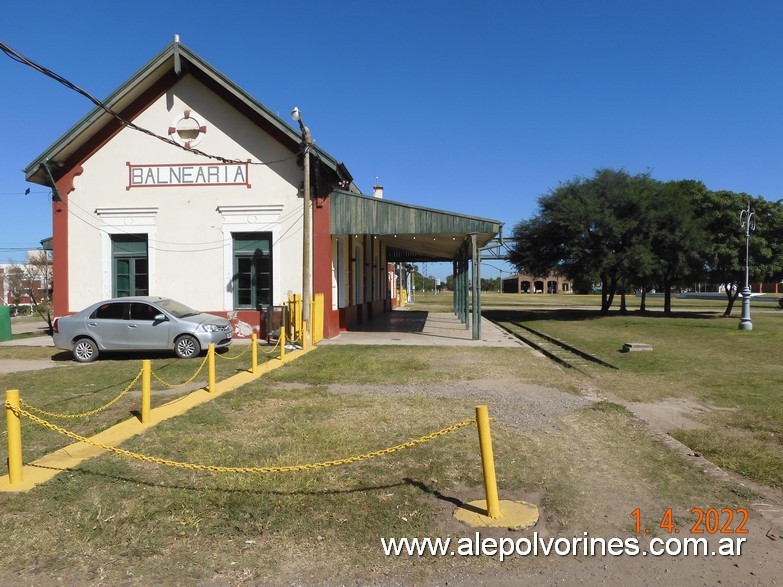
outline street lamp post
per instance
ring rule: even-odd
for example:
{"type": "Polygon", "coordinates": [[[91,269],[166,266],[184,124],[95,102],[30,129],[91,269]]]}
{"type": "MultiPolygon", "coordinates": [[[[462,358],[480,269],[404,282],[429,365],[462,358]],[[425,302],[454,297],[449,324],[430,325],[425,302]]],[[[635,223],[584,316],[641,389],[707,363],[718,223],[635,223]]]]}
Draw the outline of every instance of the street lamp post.
{"type": "Polygon", "coordinates": [[[310,130],[303,122],[298,107],[294,107],[291,114],[294,121],[298,122],[302,133],[303,161],[303,241],[302,290],[302,320],[303,324],[302,341],[302,347],[306,349],[309,345],[310,304],[311,300],[311,232],[310,177],[310,157],[309,153],[312,142],[310,130]]]}
{"type": "Polygon", "coordinates": [[[749,200],[747,209],[740,211],[740,226],[745,229],[746,243],[745,276],[745,284],[742,293],[743,298],[742,305],[742,311],[739,326],[739,330],[752,330],[752,326],[750,308],[751,291],[749,285],[749,242],[750,232],[755,230],[756,223],[755,220],[755,215],[751,208],[749,200]]]}

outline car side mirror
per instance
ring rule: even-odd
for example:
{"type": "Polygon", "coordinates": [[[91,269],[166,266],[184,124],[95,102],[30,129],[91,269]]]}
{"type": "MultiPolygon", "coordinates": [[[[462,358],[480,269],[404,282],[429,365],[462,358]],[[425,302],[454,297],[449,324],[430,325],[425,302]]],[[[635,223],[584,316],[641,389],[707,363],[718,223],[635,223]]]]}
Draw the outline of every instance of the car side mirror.
{"type": "Polygon", "coordinates": [[[158,314],[154,317],[154,321],[157,322],[167,321],[168,319],[165,315],[161,313],[162,314],[158,314]]]}

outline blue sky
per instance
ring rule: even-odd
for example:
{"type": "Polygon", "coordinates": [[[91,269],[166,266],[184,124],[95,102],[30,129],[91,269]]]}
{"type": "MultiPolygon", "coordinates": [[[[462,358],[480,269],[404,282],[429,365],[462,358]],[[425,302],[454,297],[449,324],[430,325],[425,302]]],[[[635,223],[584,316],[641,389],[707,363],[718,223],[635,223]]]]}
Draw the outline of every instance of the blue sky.
{"type": "MultiPolygon", "coordinates": [[[[741,191],[775,200],[782,198],[783,84],[783,2],[593,0],[417,2],[147,2],[40,2],[33,8],[22,2],[8,2],[1,15],[0,39],[23,54],[103,99],[171,42],[174,36],[287,121],[293,105],[298,105],[318,144],[348,167],[366,194],[378,176],[388,199],[501,220],[508,235],[515,223],[536,213],[538,196],[575,176],[589,176],[599,167],[623,168],[632,173],[650,171],[656,179],[698,179],[711,188],[741,191]]],[[[0,126],[3,156],[0,160],[0,262],[24,257],[17,249],[33,248],[51,233],[50,201],[46,189],[24,182],[23,168],[92,108],[88,100],[0,54],[0,126]]],[[[485,266],[483,276],[496,277],[499,272],[485,266]]],[[[429,269],[445,278],[446,267],[429,269]]]]}

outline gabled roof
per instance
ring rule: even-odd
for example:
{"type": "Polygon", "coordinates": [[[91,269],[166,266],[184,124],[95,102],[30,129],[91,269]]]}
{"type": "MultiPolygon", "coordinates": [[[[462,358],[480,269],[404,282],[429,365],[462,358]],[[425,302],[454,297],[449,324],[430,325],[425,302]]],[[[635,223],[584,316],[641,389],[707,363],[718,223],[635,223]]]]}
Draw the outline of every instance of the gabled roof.
{"type": "MultiPolygon", "coordinates": [[[[103,101],[106,106],[127,120],[131,120],[154,100],[165,92],[186,74],[191,74],[215,92],[293,152],[299,151],[302,139],[300,133],[181,43],[175,41],[103,101]]],[[[111,114],[97,106],[50,146],[24,169],[27,181],[51,186],[51,178],[42,164],[46,163],[56,180],[62,169],[70,168],[94,150],[96,143],[102,144],[121,128],[121,123],[111,114]]],[[[320,161],[340,179],[349,184],[353,181],[346,167],[315,145],[313,149],[320,161]]]]}

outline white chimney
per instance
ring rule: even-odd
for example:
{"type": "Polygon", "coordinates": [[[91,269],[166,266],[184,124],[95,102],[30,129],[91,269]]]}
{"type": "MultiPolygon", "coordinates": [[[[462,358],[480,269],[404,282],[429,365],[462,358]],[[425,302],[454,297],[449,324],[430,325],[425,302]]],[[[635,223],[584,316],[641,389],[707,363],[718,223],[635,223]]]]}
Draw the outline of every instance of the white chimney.
{"type": "Polygon", "coordinates": [[[376,181],[374,186],[373,187],[373,196],[374,198],[383,199],[383,186],[379,185],[378,178],[379,177],[376,177],[376,181]]]}

